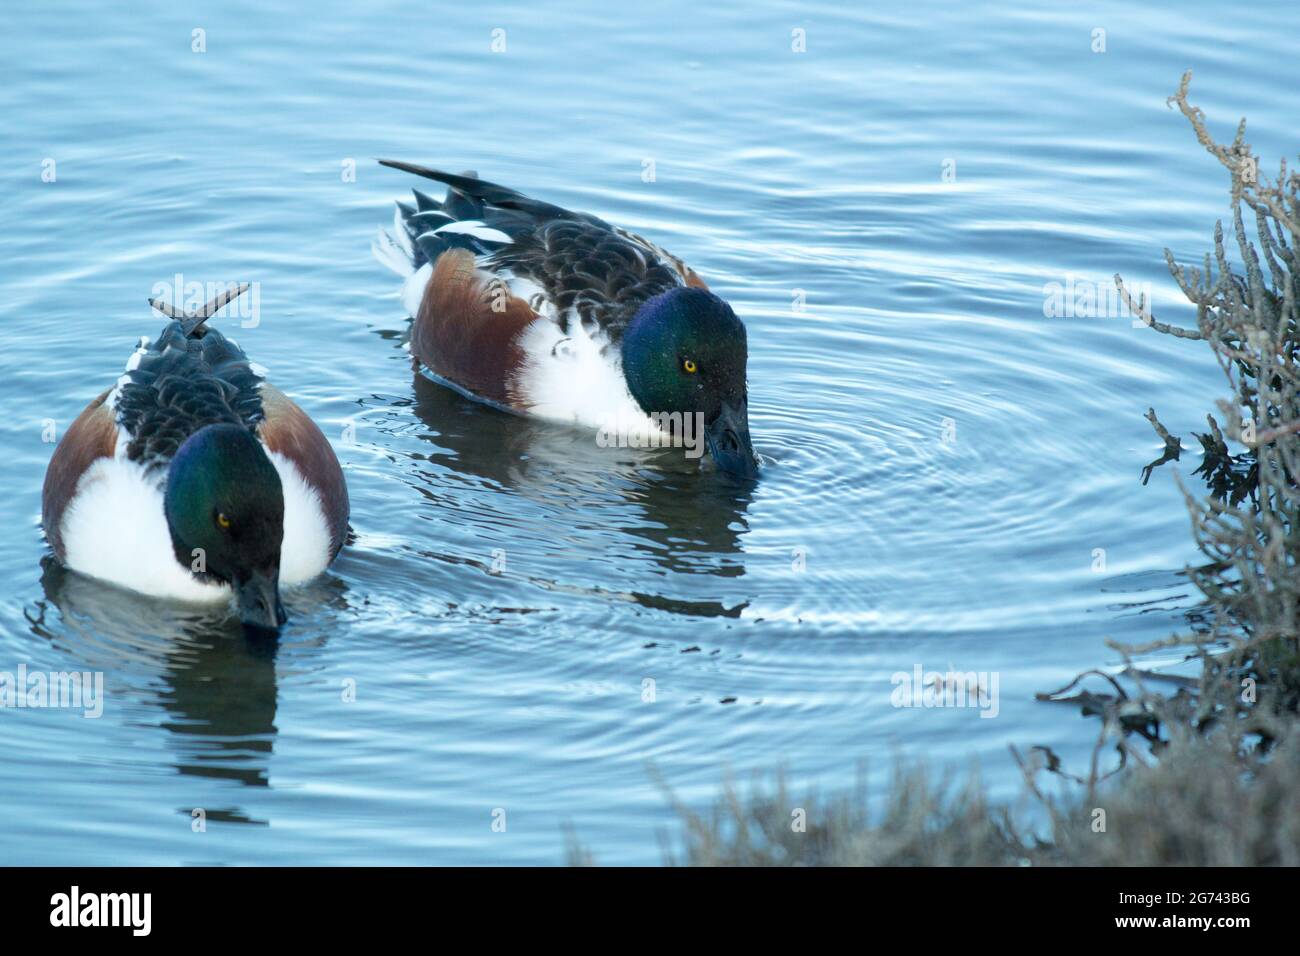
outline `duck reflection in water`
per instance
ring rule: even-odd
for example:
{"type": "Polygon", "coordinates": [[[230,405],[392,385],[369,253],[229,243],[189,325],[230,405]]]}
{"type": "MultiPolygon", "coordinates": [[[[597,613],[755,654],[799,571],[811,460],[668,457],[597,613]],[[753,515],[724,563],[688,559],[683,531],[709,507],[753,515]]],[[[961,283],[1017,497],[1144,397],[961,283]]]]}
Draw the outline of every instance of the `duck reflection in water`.
{"type": "MultiPolygon", "coordinates": [[[[48,557],[42,564],[44,597],[27,616],[34,635],[56,642],[71,659],[69,668],[105,671],[108,697],[157,710],[156,724],[167,732],[178,774],[230,781],[253,787],[270,787],[270,764],[274,749],[278,695],[277,660],[283,652],[279,640],[253,629],[241,629],[229,613],[168,602],[148,600],[62,568],[58,562],[48,557]],[[46,620],[56,611],[59,621],[46,620]]],[[[342,583],[324,578],[301,600],[343,603],[342,583]]],[[[237,809],[204,808],[208,819],[258,824],[237,809]]]]}
{"type": "MultiPolygon", "coordinates": [[[[414,369],[412,411],[424,427],[418,437],[433,448],[421,457],[434,469],[480,479],[489,490],[508,489],[536,504],[541,519],[564,523],[565,532],[538,540],[534,522],[518,522],[519,534],[553,556],[607,562],[611,549],[625,548],[629,537],[637,557],[650,559],[663,573],[739,578],[745,574],[743,539],[748,530],[746,512],[755,492],[755,484],[730,481],[726,475],[701,470],[697,461],[687,460],[680,449],[601,448],[592,432],[501,412],[462,396],[414,369]]],[[[678,600],[629,588],[629,598],[645,605],[690,614],[738,616],[746,602],[678,600]]],[[[434,504],[443,505],[439,481],[417,486],[434,504]]]]}

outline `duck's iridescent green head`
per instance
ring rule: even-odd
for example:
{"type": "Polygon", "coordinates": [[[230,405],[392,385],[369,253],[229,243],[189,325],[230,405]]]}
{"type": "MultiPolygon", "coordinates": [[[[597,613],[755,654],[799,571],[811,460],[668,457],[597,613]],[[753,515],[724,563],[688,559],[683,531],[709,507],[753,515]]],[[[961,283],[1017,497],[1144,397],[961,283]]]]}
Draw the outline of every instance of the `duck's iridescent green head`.
{"type": "Polygon", "coordinates": [[[706,290],[693,287],[676,287],[645,302],[631,321],[622,340],[623,371],[633,396],[646,414],[699,413],[704,417],[706,442],[710,453],[720,469],[745,477],[756,477],[757,467],[748,425],[746,376],[747,344],[745,327],[726,302],[706,290]]]}
{"type": "Polygon", "coordinates": [[[171,462],[165,494],[165,511],[177,559],[200,576],[229,584],[235,591],[242,621],[251,627],[275,629],[287,619],[279,596],[278,581],[283,530],[284,503],[280,476],[255,436],[245,427],[233,424],[208,425],[190,436],[180,447],[171,462]]]}

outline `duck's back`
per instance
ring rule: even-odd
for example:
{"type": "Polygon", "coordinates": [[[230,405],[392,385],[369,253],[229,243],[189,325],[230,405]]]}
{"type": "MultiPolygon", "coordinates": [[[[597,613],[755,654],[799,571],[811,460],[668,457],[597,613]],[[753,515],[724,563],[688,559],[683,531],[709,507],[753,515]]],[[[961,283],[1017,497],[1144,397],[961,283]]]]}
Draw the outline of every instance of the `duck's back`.
{"type": "Polygon", "coordinates": [[[406,278],[402,298],[413,319],[411,351],[433,374],[464,393],[510,409],[552,419],[596,425],[612,414],[622,417],[644,415],[627,392],[618,346],[624,329],[644,302],[673,287],[704,284],[686,264],[648,241],[593,216],[543,202],[469,174],[455,175],[400,162],[381,163],[447,184],[447,195],[442,202],[416,191],[416,205],[400,203],[392,233],[382,233],[374,249],[378,258],[406,278]]]}
{"type": "Polygon", "coordinates": [[[168,464],[182,443],[199,429],[211,424],[238,424],[254,430],[264,417],[260,389],[262,378],[239,346],[215,329],[202,328],[188,335],[181,321],[171,322],[153,344],[142,342],[127,367],[112,398],[118,421],[128,439],[126,456],[147,466],[168,464]]]}

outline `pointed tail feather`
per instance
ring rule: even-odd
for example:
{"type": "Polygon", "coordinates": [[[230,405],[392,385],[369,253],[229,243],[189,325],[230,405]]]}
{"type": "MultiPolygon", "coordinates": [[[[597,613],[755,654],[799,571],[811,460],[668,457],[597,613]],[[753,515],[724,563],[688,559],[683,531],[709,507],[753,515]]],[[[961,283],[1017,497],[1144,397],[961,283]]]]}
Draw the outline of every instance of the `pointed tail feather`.
{"type": "Polygon", "coordinates": [[[197,311],[191,312],[182,312],[163,300],[154,298],[147,299],[150,305],[169,319],[181,322],[186,338],[192,336],[200,330],[204,323],[222,308],[248,290],[250,284],[242,283],[235,288],[223,291],[197,311]]]}
{"type": "Polygon", "coordinates": [[[375,258],[403,278],[408,278],[428,263],[436,262],[441,254],[452,248],[464,248],[478,255],[488,254],[499,246],[513,241],[511,234],[488,224],[514,213],[503,213],[493,203],[529,204],[532,200],[504,187],[480,181],[474,171],[452,174],[395,161],[379,160],[381,164],[417,174],[447,184],[446,198],[440,201],[418,190],[413,190],[415,205],[398,201],[392,232],[381,231],[371,246],[375,258]]]}
{"type": "Polygon", "coordinates": [[[443,183],[466,196],[493,204],[502,205],[511,201],[530,201],[527,197],[516,191],[500,185],[479,179],[473,171],[462,174],[453,174],[415,164],[392,160],[380,159],[379,164],[443,183]]]}

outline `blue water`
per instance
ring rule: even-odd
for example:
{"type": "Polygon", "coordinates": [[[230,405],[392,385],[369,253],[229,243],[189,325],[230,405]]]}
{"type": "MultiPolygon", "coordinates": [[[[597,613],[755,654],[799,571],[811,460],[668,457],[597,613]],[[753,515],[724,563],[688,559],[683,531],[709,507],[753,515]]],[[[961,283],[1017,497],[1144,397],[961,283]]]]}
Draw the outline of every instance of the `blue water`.
{"type": "Polygon", "coordinates": [[[1196,596],[1178,571],[1195,557],[1186,511],[1167,467],[1142,488],[1138,471],[1162,446],[1141,414],[1150,406],[1186,437],[1225,389],[1207,349],[1133,327],[1129,317],[1044,317],[1044,285],[1076,280],[1151,282],[1159,319],[1189,321],[1161,260],[1164,245],[1195,262],[1226,209],[1226,176],[1164,100],[1191,67],[1193,96],[1225,139],[1244,113],[1261,156],[1295,155],[1298,41],[1280,4],[1181,3],[1164,13],[1105,3],[1010,12],[1005,4],[748,4],[729,11],[693,4],[314,4],[308,11],[265,2],[204,7],[51,3],[0,12],[3,223],[1,234],[0,670],[93,670],[105,674],[103,717],[63,709],[0,710],[0,861],[34,863],[562,863],[568,826],[602,863],[655,863],[674,819],[655,772],[690,806],[706,806],[726,776],[786,767],[793,791],[883,780],[898,756],[961,769],[975,760],[995,797],[1014,799],[1021,781],[1006,747],[1048,746],[1081,771],[1098,729],[1070,709],[1033,701],[1088,666],[1117,663],[1104,640],[1148,641],[1184,628],[1196,596]],[[412,374],[394,277],[370,258],[368,241],[412,183],[376,156],[463,169],[634,229],[686,259],[749,325],[751,420],[765,474],[744,493],[667,455],[598,448],[589,434],[501,416],[412,374]],[[50,567],[39,525],[40,483],[57,433],[118,374],[136,339],[162,328],[144,298],[179,272],[186,280],[259,283],[260,325],[217,319],[333,439],[350,485],[355,539],[321,580],[288,598],[291,622],[278,649],[250,646],[224,617],[137,599],[50,567]],[[891,674],[918,666],[997,674],[999,712],[892,707],[891,674]]]}

